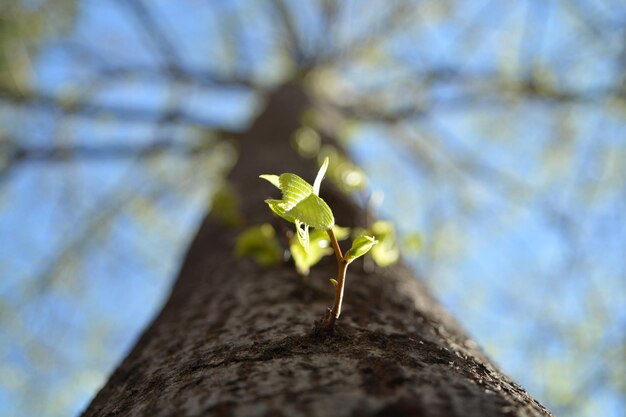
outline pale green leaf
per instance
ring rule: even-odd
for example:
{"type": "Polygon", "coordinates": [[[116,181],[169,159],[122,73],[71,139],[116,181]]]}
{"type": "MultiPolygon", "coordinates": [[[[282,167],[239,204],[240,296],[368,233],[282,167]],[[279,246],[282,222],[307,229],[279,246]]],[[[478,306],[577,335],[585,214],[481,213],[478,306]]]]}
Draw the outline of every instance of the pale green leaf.
{"type": "Polygon", "coordinates": [[[383,220],[377,220],[372,224],[371,228],[371,232],[379,236],[395,235],[395,229],[394,225],[391,221],[383,220]]]}
{"type": "Polygon", "coordinates": [[[379,244],[372,248],[371,255],[376,264],[382,267],[390,265],[398,261],[400,253],[397,243],[395,228],[392,222],[380,220],[373,223],[371,231],[374,236],[379,242],[379,244]]]}
{"type": "Polygon", "coordinates": [[[344,260],[349,263],[358,258],[366,254],[372,247],[379,242],[373,237],[369,236],[359,236],[353,241],[351,249],[344,255],[344,260]]]}
{"type": "Polygon", "coordinates": [[[304,275],[308,275],[311,266],[315,265],[317,263],[325,256],[332,254],[333,252],[325,232],[321,230],[313,230],[310,234],[310,244],[308,252],[304,250],[304,249],[300,243],[295,237],[290,240],[290,251],[298,273],[304,275]]]}
{"type": "Polygon", "coordinates": [[[293,223],[297,220],[311,227],[319,229],[330,229],[334,224],[334,217],[330,208],[322,199],[313,193],[313,187],[301,178],[294,174],[287,173],[279,175],[279,188],[281,189],[283,196],[282,200],[269,199],[265,201],[269,206],[271,210],[284,219],[293,223]]]}
{"type": "Polygon", "coordinates": [[[423,236],[417,232],[412,232],[405,236],[402,242],[403,251],[412,252],[416,252],[420,251],[423,246],[424,242],[423,236]]]}
{"type": "MultiPolygon", "coordinates": [[[[285,218],[285,211],[282,206],[282,201],[280,200],[272,199],[268,199],[264,201],[267,203],[271,210],[279,216],[285,218]]],[[[286,219],[292,222],[293,222],[293,219],[286,219]]]]}
{"type": "Polygon", "coordinates": [[[381,243],[373,247],[371,253],[372,258],[378,266],[385,267],[391,265],[398,261],[399,257],[399,251],[396,245],[390,245],[385,242],[389,241],[382,241],[381,243]]]}
{"type": "Polygon", "coordinates": [[[315,195],[319,195],[320,186],[328,167],[329,163],[329,159],[327,156],[324,160],[322,165],[319,170],[313,185],[313,191],[315,195]]]}
{"type": "Polygon", "coordinates": [[[295,223],[298,241],[302,246],[306,252],[310,251],[309,250],[310,243],[309,234],[309,226],[303,223],[296,218],[295,223]]]}
{"type": "Polygon", "coordinates": [[[333,164],[328,168],[327,176],[330,181],[342,191],[347,193],[362,189],[367,185],[367,178],[364,172],[347,158],[332,145],[324,145],[321,149],[318,158],[321,162],[324,158],[329,158],[333,160],[333,164]]]}
{"type": "Polygon", "coordinates": [[[241,212],[239,198],[233,187],[226,183],[224,183],[216,192],[212,197],[211,206],[211,214],[228,226],[233,227],[242,225],[244,222],[244,218],[241,212]]]}
{"type": "Polygon", "coordinates": [[[290,210],[306,198],[313,194],[313,187],[299,176],[291,173],[284,173],[279,176],[279,187],[282,192],[282,197],[284,208],[286,211],[290,210]]]}
{"type": "Polygon", "coordinates": [[[329,280],[334,287],[337,288],[338,284],[339,285],[337,280],[332,278],[330,279],[329,280]]]}
{"type": "Polygon", "coordinates": [[[344,240],[350,236],[351,230],[349,227],[341,227],[337,225],[333,225],[333,231],[337,240],[340,241],[344,240]]]}
{"type": "Polygon", "coordinates": [[[312,194],[291,209],[285,212],[285,216],[282,216],[288,220],[288,218],[297,219],[306,224],[317,229],[328,229],[334,226],[334,216],[329,206],[319,197],[313,194],[312,194]]]}
{"type": "Polygon", "coordinates": [[[271,174],[262,174],[264,175],[260,175],[259,177],[266,180],[278,188],[280,188],[279,177],[279,176],[271,174]]]}
{"type": "Polygon", "coordinates": [[[292,137],[292,144],[298,153],[305,158],[314,158],[319,152],[321,144],[321,139],[318,133],[312,128],[307,126],[303,126],[296,131],[292,137]]]}
{"type": "Polygon", "coordinates": [[[280,263],[282,259],[282,255],[283,251],[277,239],[274,228],[269,224],[266,223],[261,225],[250,227],[241,232],[237,237],[235,248],[236,255],[241,257],[246,256],[250,256],[258,263],[263,266],[269,267],[274,266],[280,263]]]}

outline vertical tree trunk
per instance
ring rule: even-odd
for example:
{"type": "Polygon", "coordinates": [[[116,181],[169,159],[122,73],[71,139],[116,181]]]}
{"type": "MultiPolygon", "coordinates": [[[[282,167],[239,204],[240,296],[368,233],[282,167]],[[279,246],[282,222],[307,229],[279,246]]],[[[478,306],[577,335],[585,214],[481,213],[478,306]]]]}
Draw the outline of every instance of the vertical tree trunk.
{"type": "MultiPolygon", "coordinates": [[[[356,262],[348,272],[344,309],[334,336],[324,337],[312,335],[313,324],[332,303],[333,290],[328,281],[336,267],[331,256],[315,267],[307,280],[298,277],[290,264],[266,270],[250,261],[234,258],[233,247],[236,232],[208,216],[191,246],[171,296],[163,310],[82,415],[87,416],[264,416],[537,416],[552,415],[500,372],[402,264],[367,273],[356,262]]],[[[312,181],[316,168],[312,162],[300,159],[289,146],[289,138],[298,125],[299,115],[309,104],[306,94],[295,83],[278,89],[270,98],[266,108],[240,140],[240,157],[229,178],[242,199],[242,209],[249,223],[267,222],[271,217],[263,199],[277,192],[257,178],[260,173],[295,172],[312,181]]],[[[339,225],[358,224],[362,212],[340,194],[323,185],[321,194],[333,209],[339,225]]]]}

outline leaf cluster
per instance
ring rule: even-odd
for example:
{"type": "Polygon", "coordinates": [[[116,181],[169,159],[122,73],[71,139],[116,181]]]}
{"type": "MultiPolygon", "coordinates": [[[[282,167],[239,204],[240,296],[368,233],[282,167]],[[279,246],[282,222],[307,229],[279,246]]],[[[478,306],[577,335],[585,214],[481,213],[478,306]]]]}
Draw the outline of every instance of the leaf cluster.
{"type": "MultiPolygon", "coordinates": [[[[326,156],[312,185],[294,173],[285,173],[278,175],[268,174],[260,175],[260,178],[265,179],[281,191],[281,199],[266,199],[266,203],[275,214],[295,225],[295,233],[288,236],[290,254],[300,275],[307,275],[311,267],[316,264],[324,257],[333,253],[330,237],[328,231],[332,229],[332,237],[337,240],[345,240],[351,233],[351,229],[336,226],[332,211],[328,205],[319,195],[321,183],[329,167],[329,158],[326,156]]],[[[276,248],[280,247],[274,228],[268,224],[260,226],[254,226],[241,233],[238,239],[236,253],[241,256],[251,255],[258,263],[267,266],[273,266],[279,261],[280,256],[276,248]]],[[[343,258],[346,263],[350,263],[369,252],[378,243],[377,236],[367,236],[365,231],[361,231],[355,238],[350,249],[343,258]]],[[[385,237],[383,233],[379,235],[385,237]]]]}

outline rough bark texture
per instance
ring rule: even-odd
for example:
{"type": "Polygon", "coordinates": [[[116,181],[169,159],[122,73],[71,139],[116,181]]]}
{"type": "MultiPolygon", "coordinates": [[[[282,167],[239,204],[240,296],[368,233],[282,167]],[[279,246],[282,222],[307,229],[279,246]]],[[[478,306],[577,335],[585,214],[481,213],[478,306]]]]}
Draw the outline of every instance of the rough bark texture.
{"type": "MultiPolygon", "coordinates": [[[[291,264],[266,270],[247,260],[236,259],[231,252],[236,232],[208,216],[190,249],[168,303],[83,414],[87,416],[299,416],[545,416],[552,415],[498,370],[403,265],[365,272],[357,261],[349,268],[343,312],[335,335],[324,337],[312,334],[313,326],[333,300],[333,290],[327,280],[336,270],[332,255],[315,267],[307,281],[297,276],[291,264]]],[[[259,173],[297,172],[312,181],[316,168],[312,162],[299,159],[288,146],[288,138],[298,126],[298,114],[309,105],[306,95],[294,84],[278,90],[269,100],[267,107],[241,139],[241,156],[230,177],[242,200],[242,207],[249,223],[264,222],[272,218],[262,200],[277,191],[257,178],[259,173]]],[[[359,224],[362,213],[344,197],[323,185],[321,194],[333,209],[339,225],[359,224]]]]}

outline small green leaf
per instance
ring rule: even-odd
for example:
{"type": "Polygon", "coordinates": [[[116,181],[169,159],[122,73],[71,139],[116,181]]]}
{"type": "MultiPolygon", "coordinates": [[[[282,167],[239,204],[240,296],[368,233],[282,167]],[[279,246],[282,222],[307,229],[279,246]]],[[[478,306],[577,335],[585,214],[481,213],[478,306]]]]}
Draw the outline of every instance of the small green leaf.
{"type": "Polygon", "coordinates": [[[290,251],[298,272],[302,275],[308,275],[311,266],[315,265],[317,263],[325,256],[332,254],[333,251],[330,247],[330,243],[324,230],[313,230],[310,234],[310,243],[308,253],[295,237],[290,240],[290,251]]]}
{"type": "Polygon", "coordinates": [[[379,242],[373,237],[369,236],[358,236],[353,242],[351,249],[344,255],[344,260],[349,263],[358,258],[366,254],[372,247],[379,242]]]}
{"type": "Polygon", "coordinates": [[[310,243],[309,232],[309,226],[303,223],[297,219],[295,219],[295,223],[298,241],[302,246],[306,252],[310,251],[309,250],[310,243]]]}
{"type": "Polygon", "coordinates": [[[313,191],[315,195],[319,195],[319,191],[321,184],[322,181],[327,170],[329,163],[329,159],[327,156],[324,160],[322,165],[319,170],[313,185],[313,191]]]}
{"type": "Polygon", "coordinates": [[[266,180],[278,188],[280,188],[279,177],[280,176],[269,174],[263,174],[265,175],[260,175],[259,177],[266,180]]]}
{"type": "MultiPolygon", "coordinates": [[[[311,227],[325,230],[331,228],[334,224],[334,217],[330,208],[321,198],[314,194],[312,186],[295,174],[286,173],[279,176],[279,187],[282,192],[282,200],[269,199],[264,201],[269,205],[271,210],[284,219],[293,223],[297,220],[311,227]]],[[[270,179],[263,177],[271,182],[275,180],[274,178],[270,179]]]]}
{"type": "Polygon", "coordinates": [[[332,278],[330,279],[329,280],[334,287],[337,288],[338,284],[339,285],[337,280],[332,278]]]}
{"type": "Polygon", "coordinates": [[[224,183],[215,193],[212,197],[211,206],[211,214],[216,217],[228,226],[233,227],[239,226],[244,223],[244,219],[241,213],[239,199],[237,194],[233,188],[228,183],[224,183]]]}
{"type": "Polygon", "coordinates": [[[361,169],[338,151],[333,145],[324,145],[320,150],[318,159],[329,158],[333,160],[333,164],[329,167],[327,176],[330,181],[342,191],[347,193],[363,189],[367,183],[367,177],[361,169]]]}
{"type": "Polygon", "coordinates": [[[236,255],[241,257],[246,256],[250,256],[258,263],[263,266],[268,267],[277,265],[281,262],[283,250],[278,242],[274,228],[269,224],[266,223],[261,225],[249,227],[240,233],[237,238],[235,246],[235,251],[236,255]]]}
{"type": "Polygon", "coordinates": [[[333,231],[337,240],[340,241],[344,240],[350,236],[351,229],[348,227],[341,227],[335,224],[333,227],[333,231]]]}
{"type": "Polygon", "coordinates": [[[405,236],[402,242],[403,251],[412,252],[417,252],[421,250],[423,246],[424,242],[423,236],[417,232],[412,232],[405,236]]]}
{"type": "Polygon", "coordinates": [[[306,224],[317,229],[327,230],[334,226],[334,216],[329,206],[319,197],[313,194],[312,194],[290,210],[285,213],[288,216],[294,219],[297,219],[306,224]]]}
{"type": "Polygon", "coordinates": [[[279,176],[279,187],[282,192],[282,198],[286,210],[290,210],[313,193],[313,187],[298,175],[290,173],[284,173],[279,176]]]}
{"type": "Polygon", "coordinates": [[[373,223],[371,231],[374,236],[379,242],[379,244],[372,248],[371,255],[376,264],[383,267],[393,264],[399,259],[400,252],[397,243],[395,228],[392,222],[380,220],[373,223]]]}
{"type": "Polygon", "coordinates": [[[321,144],[321,139],[318,133],[312,128],[307,126],[303,126],[297,130],[291,138],[293,146],[300,155],[306,158],[311,158],[316,156],[319,152],[321,144]]]}

